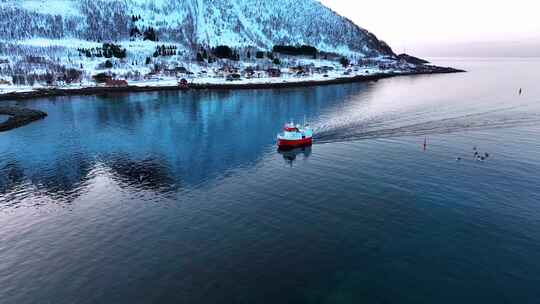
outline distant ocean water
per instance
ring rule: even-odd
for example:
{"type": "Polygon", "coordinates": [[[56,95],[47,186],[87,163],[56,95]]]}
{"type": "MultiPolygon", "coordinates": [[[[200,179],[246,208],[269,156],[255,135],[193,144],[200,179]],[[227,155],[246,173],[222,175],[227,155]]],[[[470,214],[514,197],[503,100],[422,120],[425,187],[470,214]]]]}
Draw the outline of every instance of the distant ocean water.
{"type": "Polygon", "coordinates": [[[160,302],[191,303],[535,303],[540,297],[540,116],[540,59],[435,59],[434,64],[466,69],[468,73],[390,78],[376,82],[280,90],[171,92],[54,98],[7,103],[47,111],[48,118],[0,135],[0,303],[137,303],[160,302]],[[288,119],[299,121],[306,118],[316,130],[316,144],[311,148],[279,153],[275,148],[275,135],[288,119]],[[475,151],[488,158],[476,160],[475,151]]]}

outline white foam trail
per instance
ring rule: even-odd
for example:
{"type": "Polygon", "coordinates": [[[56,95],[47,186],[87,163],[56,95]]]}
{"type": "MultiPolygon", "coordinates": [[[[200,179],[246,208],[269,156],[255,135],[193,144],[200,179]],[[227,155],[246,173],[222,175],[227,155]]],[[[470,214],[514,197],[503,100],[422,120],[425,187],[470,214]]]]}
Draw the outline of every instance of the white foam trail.
{"type": "Polygon", "coordinates": [[[429,111],[419,112],[412,115],[408,113],[367,117],[362,118],[362,115],[354,116],[344,116],[342,120],[338,118],[331,122],[327,122],[316,126],[316,143],[325,143],[366,139],[383,138],[406,136],[420,136],[434,134],[442,134],[459,132],[469,130],[477,130],[499,128],[505,128],[526,125],[532,125],[540,123],[540,114],[526,111],[523,105],[515,105],[510,107],[500,108],[482,112],[435,119],[431,118],[437,114],[429,111]]]}

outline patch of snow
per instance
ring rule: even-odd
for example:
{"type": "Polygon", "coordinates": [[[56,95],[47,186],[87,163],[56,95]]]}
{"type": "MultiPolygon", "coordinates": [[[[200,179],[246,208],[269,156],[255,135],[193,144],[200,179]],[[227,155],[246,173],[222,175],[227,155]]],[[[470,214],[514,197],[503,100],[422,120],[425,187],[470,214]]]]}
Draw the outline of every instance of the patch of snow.
{"type": "Polygon", "coordinates": [[[85,40],[77,39],[59,39],[37,38],[33,38],[29,39],[16,41],[19,45],[23,45],[37,47],[49,47],[54,46],[77,49],[78,48],[93,48],[102,46],[102,44],[100,43],[85,40]]]}
{"type": "Polygon", "coordinates": [[[21,7],[27,10],[43,14],[56,15],[81,16],[81,14],[77,6],[76,2],[68,0],[25,0],[21,2],[21,7]]]}

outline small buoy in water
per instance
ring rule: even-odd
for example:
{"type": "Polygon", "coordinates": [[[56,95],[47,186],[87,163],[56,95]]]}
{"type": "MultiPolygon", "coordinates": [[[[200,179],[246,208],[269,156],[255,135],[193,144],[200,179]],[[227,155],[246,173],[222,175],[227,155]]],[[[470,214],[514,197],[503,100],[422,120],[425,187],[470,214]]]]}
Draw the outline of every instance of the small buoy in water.
{"type": "Polygon", "coordinates": [[[463,159],[461,157],[457,157],[456,159],[457,161],[461,161],[463,159]]]}

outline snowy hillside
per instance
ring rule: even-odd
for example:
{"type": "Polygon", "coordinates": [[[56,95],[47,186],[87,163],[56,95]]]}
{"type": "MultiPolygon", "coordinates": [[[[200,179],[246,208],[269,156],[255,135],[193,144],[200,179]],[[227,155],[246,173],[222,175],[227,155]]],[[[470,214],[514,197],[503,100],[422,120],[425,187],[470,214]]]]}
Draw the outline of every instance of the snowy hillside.
{"type": "Polygon", "coordinates": [[[97,42],[108,41],[124,41],[130,39],[130,31],[135,27],[142,31],[150,26],[155,29],[159,41],[179,43],[186,47],[228,45],[233,47],[252,46],[267,50],[278,44],[303,44],[315,46],[320,50],[347,54],[351,53],[368,56],[393,55],[391,49],[372,34],[333,12],[315,0],[276,0],[270,1],[248,0],[57,0],[0,0],[0,40],[25,40],[35,38],[46,38],[55,39],[72,38],[97,42]],[[133,23],[132,16],[142,17],[133,23]]]}
{"type": "Polygon", "coordinates": [[[10,91],[35,90],[40,88],[61,87],[149,85],[156,86],[175,85],[181,80],[194,84],[239,83],[263,83],[315,81],[379,74],[399,74],[433,72],[437,70],[409,56],[397,56],[386,43],[379,40],[372,34],[314,0],[274,0],[270,1],[252,0],[0,0],[0,94],[10,91]]]}

